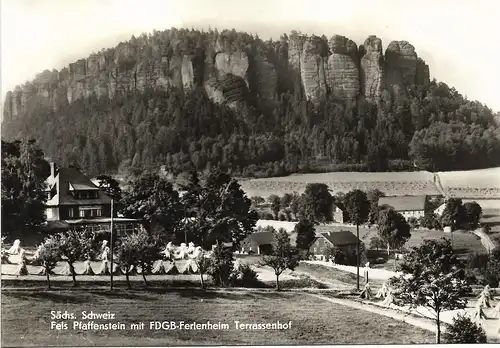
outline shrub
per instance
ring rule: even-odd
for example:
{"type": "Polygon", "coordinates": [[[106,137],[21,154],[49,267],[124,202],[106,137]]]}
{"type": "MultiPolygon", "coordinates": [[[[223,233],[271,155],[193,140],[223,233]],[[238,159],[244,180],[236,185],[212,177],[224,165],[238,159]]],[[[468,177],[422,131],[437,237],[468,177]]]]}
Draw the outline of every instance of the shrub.
{"type": "Polygon", "coordinates": [[[232,252],[230,249],[226,248],[220,243],[216,245],[213,251],[211,258],[210,266],[207,272],[213,279],[215,285],[220,286],[227,286],[231,284],[235,280],[234,263],[234,257],[232,252]]]}
{"type": "Polygon", "coordinates": [[[266,220],[274,220],[274,216],[271,213],[267,212],[262,212],[259,214],[261,219],[266,220]]]}
{"type": "Polygon", "coordinates": [[[285,214],[281,213],[279,215],[279,220],[281,221],[285,221],[287,220],[285,214]]]}
{"type": "Polygon", "coordinates": [[[245,282],[252,282],[257,280],[258,278],[257,272],[253,270],[251,266],[247,264],[245,264],[241,266],[240,270],[241,276],[241,280],[245,282]]]}
{"type": "Polygon", "coordinates": [[[446,342],[451,344],[458,343],[487,343],[487,339],[486,334],[483,328],[478,324],[474,322],[469,318],[460,314],[453,318],[453,323],[447,326],[447,330],[444,332],[443,337],[446,342]]]}
{"type": "Polygon", "coordinates": [[[386,247],[385,243],[377,236],[374,236],[371,240],[369,245],[369,249],[374,249],[376,250],[385,249],[386,247]]]}
{"type": "Polygon", "coordinates": [[[408,224],[410,225],[411,229],[415,229],[419,227],[419,223],[418,219],[414,217],[410,217],[408,220],[408,224]]]}

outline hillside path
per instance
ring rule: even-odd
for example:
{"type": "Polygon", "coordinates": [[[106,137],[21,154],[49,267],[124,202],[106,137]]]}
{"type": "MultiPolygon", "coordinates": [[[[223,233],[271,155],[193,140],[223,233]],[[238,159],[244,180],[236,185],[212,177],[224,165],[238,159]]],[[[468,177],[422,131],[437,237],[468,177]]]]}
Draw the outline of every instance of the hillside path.
{"type": "Polygon", "coordinates": [[[356,309],[362,310],[381,315],[392,318],[429,331],[433,332],[437,331],[435,325],[430,319],[422,318],[418,318],[402,312],[384,308],[362,303],[347,299],[333,298],[317,294],[307,293],[303,293],[309,296],[315,297],[332,303],[337,304],[356,309]]]}
{"type": "Polygon", "coordinates": [[[434,185],[435,183],[436,188],[445,199],[447,198],[447,196],[446,192],[443,187],[440,179],[439,174],[435,173],[433,173],[434,185]]]}
{"type": "Polygon", "coordinates": [[[492,251],[496,248],[496,246],[488,235],[484,232],[483,228],[479,228],[471,232],[475,233],[474,234],[481,238],[481,242],[488,253],[492,251]]]}

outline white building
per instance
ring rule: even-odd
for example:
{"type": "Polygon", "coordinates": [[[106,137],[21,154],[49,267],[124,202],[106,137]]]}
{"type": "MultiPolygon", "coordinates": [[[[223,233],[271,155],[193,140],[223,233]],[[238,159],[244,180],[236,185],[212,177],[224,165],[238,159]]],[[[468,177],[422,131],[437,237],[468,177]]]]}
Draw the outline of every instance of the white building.
{"type": "Polygon", "coordinates": [[[395,196],[393,197],[383,197],[379,199],[379,206],[386,205],[391,206],[396,211],[405,217],[407,220],[411,217],[419,218],[424,216],[426,210],[427,204],[427,196],[395,196]]]}

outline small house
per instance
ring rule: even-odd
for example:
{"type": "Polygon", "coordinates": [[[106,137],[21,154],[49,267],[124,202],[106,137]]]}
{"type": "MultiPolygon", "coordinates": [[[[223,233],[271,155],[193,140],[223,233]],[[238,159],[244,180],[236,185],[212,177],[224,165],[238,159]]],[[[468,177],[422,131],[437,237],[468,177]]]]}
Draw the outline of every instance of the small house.
{"type": "Polygon", "coordinates": [[[345,207],[342,202],[338,202],[333,204],[333,218],[334,222],[339,223],[344,223],[347,219],[345,207]]]}
{"type": "Polygon", "coordinates": [[[319,233],[315,238],[311,244],[309,248],[309,252],[313,254],[317,258],[324,260],[327,250],[332,247],[337,247],[347,252],[357,247],[358,241],[360,242],[356,236],[352,232],[348,231],[331,231],[327,232],[319,233]]]}
{"type": "Polygon", "coordinates": [[[381,197],[379,200],[379,206],[386,205],[391,206],[397,212],[404,216],[407,220],[411,217],[417,218],[424,217],[427,206],[427,196],[393,196],[391,197],[381,197]]]}
{"type": "Polygon", "coordinates": [[[264,255],[272,253],[272,244],[274,236],[273,232],[263,231],[265,232],[255,232],[250,235],[242,241],[241,246],[241,252],[245,254],[264,254],[264,255]]]}

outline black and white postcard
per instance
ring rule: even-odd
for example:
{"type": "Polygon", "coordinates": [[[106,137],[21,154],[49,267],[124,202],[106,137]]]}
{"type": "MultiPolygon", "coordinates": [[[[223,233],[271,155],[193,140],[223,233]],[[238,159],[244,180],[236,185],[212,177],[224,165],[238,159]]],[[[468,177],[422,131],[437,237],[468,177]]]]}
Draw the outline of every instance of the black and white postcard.
{"type": "Polygon", "coordinates": [[[239,346],[384,345],[500,343],[500,130],[498,1],[298,0],[1,0],[1,343],[2,347],[99,346],[239,346]]]}

